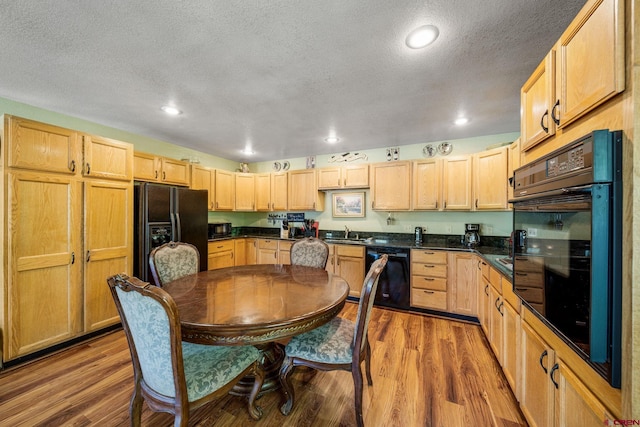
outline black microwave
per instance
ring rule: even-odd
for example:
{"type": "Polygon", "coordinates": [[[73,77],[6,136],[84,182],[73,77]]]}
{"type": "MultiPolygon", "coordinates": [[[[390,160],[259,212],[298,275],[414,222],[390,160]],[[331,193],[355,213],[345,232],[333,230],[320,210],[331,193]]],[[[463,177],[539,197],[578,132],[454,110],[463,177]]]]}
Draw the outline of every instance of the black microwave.
{"type": "Polygon", "coordinates": [[[208,238],[211,239],[217,238],[228,237],[232,235],[232,223],[208,223],[208,238]]]}

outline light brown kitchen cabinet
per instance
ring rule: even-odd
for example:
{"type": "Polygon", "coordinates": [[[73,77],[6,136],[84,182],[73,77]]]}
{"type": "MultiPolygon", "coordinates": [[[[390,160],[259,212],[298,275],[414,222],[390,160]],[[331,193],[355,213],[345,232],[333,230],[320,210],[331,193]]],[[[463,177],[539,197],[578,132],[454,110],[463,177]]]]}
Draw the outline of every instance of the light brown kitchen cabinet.
{"type": "Polygon", "coordinates": [[[477,316],[477,292],[476,277],[477,265],[474,254],[467,252],[452,252],[448,252],[447,269],[447,283],[448,311],[458,314],[469,316],[477,316]]]}
{"type": "Polygon", "coordinates": [[[306,169],[302,170],[289,171],[288,184],[288,209],[294,211],[324,211],[324,193],[318,191],[316,169],[306,169]]]}
{"type": "Polygon", "coordinates": [[[235,182],[235,211],[255,211],[256,188],[255,183],[255,175],[250,173],[241,173],[237,172],[234,174],[235,182]]]}
{"type": "Polygon", "coordinates": [[[247,265],[247,239],[241,238],[237,238],[233,240],[234,246],[234,265],[238,266],[247,265]]]}
{"type": "Polygon", "coordinates": [[[552,426],[554,422],[554,395],[551,382],[549,380],[548,375],[553,365],[555,359],[553,350],[546,343],[526,322],[522,322],[521,328],[522,378],[520,397],[520,404],[522,411],[530,426],[537,427],[552,426]]]}
{"type": "Polygon", "coordinates": [[[623,91],[625,87],[625,50],[624,0],[593,0],[588,2],[562,35],[557,45],[557,61],[556,90],[559,102],[559,127],[561,128],[571,123],[608,99],[623,91]]]}
{"type": "Polygon", "coordinates": [[[235,206],[235,173],[228,171],[216,169],[215,174],[214,209],[222,211],[232,211],[235,206]]]}
{"type": "Polygon", "coordinates": [[[557,113],[555,86],[555,67],[556,51],[554,47],[537,67],[521,89],[521,135],[522,149],[527,150],[555,134],[557,113]]]}
{"type": "MultiPolygon", "coordinates": [[[[84,185],[84,251],[81,257],[84,268],[84,333],[95,331],[120,322],[114,302],[108,287],[105,287],[105,278],[117,273],[132,271],[133,247],[133,185],[131,181],[126,182],[99,180],[87,180],[84,185]]],[[[131,162],[132,150],[129,157],[131,162]]]]}
{"type": "Polygon", "coordinates": [[[190,188],[198,190],[208,190],[208,210],[212,212],[215,208],[215,170],[208,168],[195,165],[192,165],[191,176],[191,184],[190,188]]]}
{"type": "Polygon", "coordinates": [[[476,210],[506,210],[508,207],[507,199],[508,195],[508,146],[497,148],[480,152],[473,155],[473,177],[475,200],[473,208],[476,210]]]}
{"type": "Polygon", "coordinates": [[[442,208],[442,159],[426,159],[413,162],[413,192],[412,205],[414,210],[437,210],[442,208]]]}
{"type": "Polygon", "coordinates": [[[359,298],[361,291],[365,275],[365,247],[357,245],[345,245],[337,244],[333,246],[334,272],[346,280],[349,285],[350,289],[349,295],[353,297],[359,298]]]}
{"type": "Polygon", "coordinates": [[[233,240],[224,240],[222,241],[212,241],[208,242],[208,270],[213,270],[221,268],[230,267],[235,265],[234,254],[235,244],[233,240]]]}
{"type": "MultiPolygon", "coordinates": [[[[83,287],[82,282],[82,183],[73,177],[59,174],[48,174],[25,171],[11,171],[5,175],[8,192],[4,192],[4,205],[9,208],[5,210],[7,228],[5,229],[6,267],[4,276],[3,297],[6,307],[2,312],[3,361],[14,359],[68,340],[80,335],[83,329],[82,314],[83,287]]],[[[107,225],[103,224],[99,229],[105,233],[107,225]]]]}
{"type": "Polygon", "coordinates": [[[447,311],[448,307],[447,300],[448,285],[447,274],[448,269],[447,265],[448,259],[447,251],[419,250],[413,249],[411,253],[411,306],[419,308],[433,309],[443,311],[447,311]]]}
{"type": "Polygon", "coordinates": [[[373,210],[392,211],[397,211],[410,210],[411,206],[411,162],[407,161],[395,161],[393,162],[376,163],[370,165],[371,206],[373,210]]]}
{"type": "Polygon", "coordinates": [[[502,289],[503,304],[502,308],[503,332],[503,355],[501,363],[505,376],[517,399],[519,388],[519,370],[521,353],[520,348],[521,331],[520,330],[520,316],[521,302],[518,296],[515,295],[510,284],[503,278],[504,283],[502,289]]]}
{"type": "Polygon", "coordinates": [[[255,175],[255,198],[257,211],[282,211],[287,210],[288,204],[288,174],[285,172],[280,172],[276,173],[264,173],[255,175]]]}
{"type": "Polygon", "coordinates": [[[471,210],[473,206],[472,199],[472,156],[460,156],[462,157],[447,158],[443,159],[443,189],[442,200],[443,210],[471,210]]]}
{"type": "Polygon", "coordinates": [[[190,182],[190,164],[186,162],[158,156],[151,154],[139,152],[134,152],[134,161],[133,174],[135,180],[154,182],[184,186],[189,186],[190,182]]]}
{"type": "Polygon", "coordinates": [[[278,264],[291,264],[290,251],[293,242],[291,241],[280,240],[278,243],[278,264]]]}
{"type": "Polygon", "coordinates": [[[349,188],[369,188],[369,164],[359,164],[357,165],[341,166],[329,167],[318,169],[318,189],[323,190],[349,188]]]}
{"type": "Polygon", "coordinates": [[[79,135],[76,131],[13,116],[4,114],[4,129],[6,148],[6,167],[58,173],[68,175],[74,175],[79,174],[82,168],[82,152],[79,135]]]}
{"type": "Polygon", "coordinates": [[[480,258],[477,263],[477,283],[479,284],[478,291],[478,318],[485,335],[488,339],[490,333],[489,327],[491,310],[491,300],[489,276],[489,266],[486,261],[480,258]]]}
{"type": "Polygon", "coordinates": [[[259,238],[257,241],[257,264],[278,264],[278,240],[274,239],[266,239],[259,238]]]}
{"type": "Polygon", "coordinates": [[[245,241],[246,258],[245,265],[253,265],[257,264],[257,238],[246,238],[245,241]]]}
{"type": "MultiPolygon", "coordinates": [[[[520,153],[521,155],[520,144],[521,146],[520,137],[513,142],[513,143],[508,146],[508,174],[509,182],[507,190],[507,199],[509,200],[513,199],[514,193],[514,185],[513,181],[514,171],[521,166],[520,153]]],[[[511,204],[508,205],[511,207],[511,204]]]]}
{"type": "Polygon", "coordinates": [[[497,359],[501,365],[504,351],[503,347],[504,343],[504,329],[503,325],[504,307],[504,302],[501,295],[501,283],[496,284],[493,280],[490,280],[491,286],[489,287],[489,291],[491,304],[489,318],[489,343],[497,359]]]}
{"type": "Polygon", "coordinates": [[[133,178],[133,146],[128,143],[93,135],[83,135],[82,138],[84,151],[83,156],[82,174],[86,177],[95,178],[100,178],[112,180],[131,181],[133,178]]]}

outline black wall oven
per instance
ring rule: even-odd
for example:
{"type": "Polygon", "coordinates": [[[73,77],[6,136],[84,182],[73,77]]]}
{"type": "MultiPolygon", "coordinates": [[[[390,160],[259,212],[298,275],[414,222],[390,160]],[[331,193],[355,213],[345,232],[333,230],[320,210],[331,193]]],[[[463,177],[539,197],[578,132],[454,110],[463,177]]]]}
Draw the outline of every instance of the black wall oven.
{"type": "Polygon", "coordinates": [[[621,341],[621,232],[622,220],[621,155],[622,133],[601,130],[594,132],[515,171],[514,176],[514,199],[513,280],[514,292],[551,328],[615,387],[620,387],[621,341]]]}

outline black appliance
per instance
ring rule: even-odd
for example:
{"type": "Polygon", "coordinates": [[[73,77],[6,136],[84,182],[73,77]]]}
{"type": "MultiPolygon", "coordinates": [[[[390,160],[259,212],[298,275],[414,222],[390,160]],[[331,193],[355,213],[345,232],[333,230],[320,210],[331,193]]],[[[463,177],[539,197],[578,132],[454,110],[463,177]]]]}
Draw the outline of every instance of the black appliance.
{"type": "Polygon", "coordinates": [[[219,238],[228,237],[232,235],[232,223],[208,223],[208,238],[211,239],[219,238]]]}
{"type": "Polygon", "coordinates": [[[152,249],[170,241],[178,241],[193,244],[198,250],[200,254],[200,271],[207,271],[208,249],[208,194],[206,190],[193,190],[186,188],[150,183],[137,183],[134,187],[134,218],[136,229],[134,236],[134,275],[144,281],[151,280],[148,259],[152,249]]]}
{"type": "Polygon", "coordinates": [[[368,271],[373,263],[384,254],[388,254],[388,261],[385,268],[380,275],[378,286],[374,302],[375,305],[404,309],[410,309],[410,277],[409,273],[410,261],[410,250],[401,248],[379,247],[368,247],[366,253],[366,271],[368,271]]]}
{"type": "Polygon", "coordinates": [[[512,239],[514,292],[550,327],[614,387],[620,387],[621,353],[621,279],[622,203],[621,160],[622,131],[598,130],[514,171],[513,227],[514,231],[512,239]]]}
{"type": "Polygon", "coordinates": [[[462,239],[462,243],[467,247],[471,248],[477,246],[480,242],[480,238],[479,234],[480,224],[465,224],[465,233],[462,239]]]}

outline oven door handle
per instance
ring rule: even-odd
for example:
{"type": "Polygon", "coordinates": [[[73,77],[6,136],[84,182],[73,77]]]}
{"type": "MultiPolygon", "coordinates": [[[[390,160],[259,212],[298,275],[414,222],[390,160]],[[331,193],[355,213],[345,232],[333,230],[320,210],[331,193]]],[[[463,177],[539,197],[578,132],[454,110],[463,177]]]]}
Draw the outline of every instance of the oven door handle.
{"type": "Polygon", "coordinates": [[[580,194],[589,193],[593,187],[593,183],[588,185],[579,186],[571,187],[565,187],[553,190],[542,192],[529,194],[526,190],[521,191],[518,195],[514,195],[513,199],[508,200],[509,203],[515,203],[527,201],[534,199],[540,199],[548,197],[558,196],[570,194],[580,194]]]}

